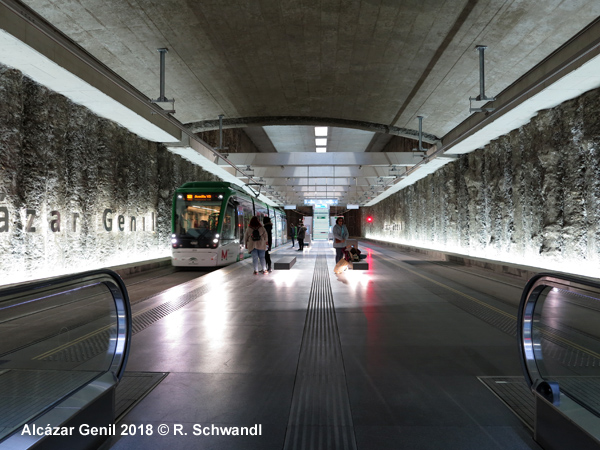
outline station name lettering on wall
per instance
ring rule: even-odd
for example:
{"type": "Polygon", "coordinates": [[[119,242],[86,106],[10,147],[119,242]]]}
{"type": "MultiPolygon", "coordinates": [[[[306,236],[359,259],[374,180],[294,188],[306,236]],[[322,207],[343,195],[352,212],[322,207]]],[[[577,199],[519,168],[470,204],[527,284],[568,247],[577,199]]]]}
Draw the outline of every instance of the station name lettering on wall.
{"type": "Polygon", "coordinates": [[[400,223],[393,223],[391,224],[385,224],[383,228],[384,228],[385,231],[401,231],[402,229],[402,224],[400,223]]]}
{"type": "MultiPolygon", "coordinates": [[[[102,225],[105,231],[110,232],[114,230],[119,232],[128,231],[138,231],[155,231],[156,217],[154,212],[150,213],[151,217],[142,216],[140,221],[134,216],[126,216],[122,214],[116,215],[112,210],[107,208],[103,211],[102,218],[102,225]]],[[[24,209],[25,215],[25,220],[24,227],[26,232],[36,232],[37,229],[35,225],[38,214],[36,210],[32,209],[24,209]]],[[[60,232],[63,225],[61,213],[57,209],[49,212],[49,229],[53,232],[60,232]]],[[[0,206],[0,232],[8,232],[10,223],[9,210],[6,206],[0,206]]],[[[71,213],[70,218],[70,230],[76,233],[80,217],[80,213],[71,213]]]]}

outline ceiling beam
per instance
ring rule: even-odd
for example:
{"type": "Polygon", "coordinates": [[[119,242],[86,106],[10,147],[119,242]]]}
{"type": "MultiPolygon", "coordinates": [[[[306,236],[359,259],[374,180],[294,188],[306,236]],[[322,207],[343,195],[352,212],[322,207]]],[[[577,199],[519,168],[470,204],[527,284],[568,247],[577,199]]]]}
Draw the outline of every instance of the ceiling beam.
{"type": "MultiPolygon", "coordinates": [[[[324,166],[341,166],[345,167],[354,166],[413,166],[422,159],[424,152],[396,152],[392,153],[382,152],[367,153],[355,152],[335,152],[321,153],[293,152],[291,153],[233,153],[228,155],[228,160],[234,164],[240,166],[263,167],[269,167],[282,166],[286,167],[295,166],[309,166],[313,167],[324,166]]],[[[225,165],[225,162],[219,161],[219,165],[225,165]]]]}
{"type": "MultiPolygon", "coordinates": [[[[362,166],[343,167],[321,166],[316,167],[310,166],[306,166],[286,167],[282,168],[278,166],[274,167],[257,167],[250,171],[246,170],[245,166],[239,167],[255,179],[262,178],[304,178],[323,178],[340,179],[360,177],[391,177],[404,174],[406,168],[399,168],[396,173],[392,172],[390,167],[362,166]]],[[[243,177],[239,173],[237,177],[243,177]]],[[[233,169],[226,170],[233,172],[233,169]]]]}
{"type": "MultiPolygon", "coordinates": [[[[281,125],[290,126],[294,125],[325,126],[344,128],[350,128],[403,137],[411,139],[418,140],[418,130],[397,127],[384,124],[352,120],[322,117],[284,116],[265,116],[263,117],[255,117],[223,118],[222,123],[223,128],[240,128],[254,126],[266,126],[281,125]]],[[[219,118],[212,120],[199,121],[186,124],[192,132],[196,133],[219,129],[219,118]]],[[[428,133],[422,133],[422,141],[432,144],[440,143],[440,139],[436,136],[428,133]]]]}

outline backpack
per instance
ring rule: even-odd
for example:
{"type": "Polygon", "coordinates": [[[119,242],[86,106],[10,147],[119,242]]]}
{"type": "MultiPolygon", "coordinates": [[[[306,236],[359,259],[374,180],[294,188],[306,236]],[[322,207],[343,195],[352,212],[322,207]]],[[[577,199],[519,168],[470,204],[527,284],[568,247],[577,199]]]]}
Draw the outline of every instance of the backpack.
{"type": "Polygon", "coordinates": [[[261,240],[261,236],[258,229],[253,229],[251,237],[253,241],[259,241],[261,240]]]}

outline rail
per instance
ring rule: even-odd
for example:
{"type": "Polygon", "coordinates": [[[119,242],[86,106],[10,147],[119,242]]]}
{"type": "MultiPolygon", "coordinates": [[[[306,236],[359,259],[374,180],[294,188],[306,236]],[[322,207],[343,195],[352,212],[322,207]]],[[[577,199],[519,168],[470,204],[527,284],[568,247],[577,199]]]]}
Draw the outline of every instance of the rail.
{"type": "Polygon", "coordinates": [[[534,438],[545,450],[572,449],[600,449],[600,283],[573,277],[551,274],[539,274],[530,279],[523,292],[519,309],[518,327],[519,347],[525,379],[535,396],[536,410],[534,438]]]}
{"type": "Polygon", "coordinates": [[[88,435],[77,427],[111,427],[114,422],[114,390],[124,372],[130,347],[131,331],[131,310],[125,286],[117,274],[109,270],[97,270],[0,289],[0,449],[28,448],[34,445],[38,448],[92,448],[97,446],[107,437],[88,435]],[[48,436],[48,427],[69,431],[67,427],[74,427],[69,436],[48,436]]]}

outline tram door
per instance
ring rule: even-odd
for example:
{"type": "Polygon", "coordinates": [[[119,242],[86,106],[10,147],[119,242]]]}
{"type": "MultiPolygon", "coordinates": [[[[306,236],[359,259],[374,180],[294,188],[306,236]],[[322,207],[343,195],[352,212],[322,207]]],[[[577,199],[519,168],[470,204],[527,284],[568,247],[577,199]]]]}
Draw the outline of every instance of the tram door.
{"type": "Polygon", "coordinates": [[[229,264],[238,260],[238,245],[239,239],[237,239],[237,233],[238,233],[236,224],[237,210],[233,203],[234,202],[229,202],[226,206],[225,210],[222,215],[222,220],[223,220],[220,239],[221,243],[221,249],[220,256],[221,262],[229,264]]]}
{"type": "Polygon", "coordinates": [[[239,238],[240,247],[239,256],[239,261],[251,255],[245,251],[245,245],[243,241],[244,233],[246,229],[249,225],[250,220],[253,215],[253,206],[251,202],[239,197],[237,199],[239,203],[236,209],[236,220],[237,230],[239,238]]]}
{"type": "Polygon", "coordinates": [[[244,257],[244,246],[243,237],[245,229],[244,216],[244,207],[240,204],[236,204],[236,238],[240,245],[239,244],[238,260],[242,260],[244,257]]]}

